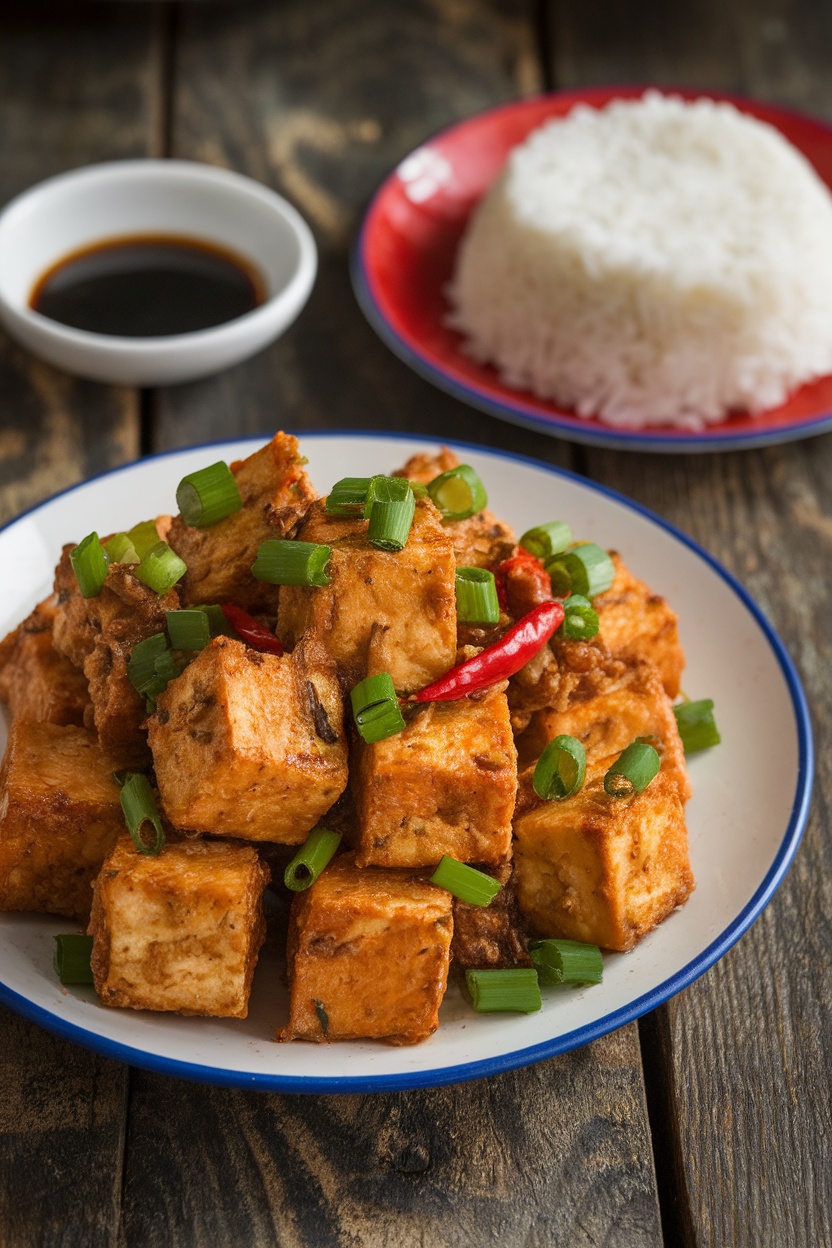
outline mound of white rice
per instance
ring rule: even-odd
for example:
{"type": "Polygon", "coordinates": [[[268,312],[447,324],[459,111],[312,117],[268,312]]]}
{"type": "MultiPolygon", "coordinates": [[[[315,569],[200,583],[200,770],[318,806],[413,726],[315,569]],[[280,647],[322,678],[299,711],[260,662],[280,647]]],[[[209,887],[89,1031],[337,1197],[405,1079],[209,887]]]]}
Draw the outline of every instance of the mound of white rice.
{"type": "Polygon", "coordinates": [[[671,423],[691,430],[724,418],[731,408],[758,411],[779,404],[798,384],[832,371],[832,195],[805,159],[774,128],[741,114],[732,106],[703,99],[688,103],[652,91],[638,101],[616,101],[600,111],[581,106],[533,133],[511,156],[506,168],[472,217],[460,247],[449,295],[453,308],[451,323],[468,337],[467,348],[476,359],[495,363],[506,383],[621,427],[671,423]]]}

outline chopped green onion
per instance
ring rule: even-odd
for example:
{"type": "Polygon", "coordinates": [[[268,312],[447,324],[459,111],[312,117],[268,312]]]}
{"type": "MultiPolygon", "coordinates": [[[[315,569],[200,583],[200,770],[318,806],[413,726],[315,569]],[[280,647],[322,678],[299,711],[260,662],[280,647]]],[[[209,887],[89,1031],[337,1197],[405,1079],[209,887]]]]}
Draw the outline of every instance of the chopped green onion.
{"type": "Polygon", "coordinates": [[[548,987],[564,983],[574,983],[597,984],[602,982],[603,970],[603,960],[601,952],[597,946],[567,939],[543,939],[532,941],[529,946],[529,954],[537,969],[540,982],[548,987]]]}
{"type": "Polygon", "coordinates": [[[415,513],[415,497],[407,479],[378,476],[371,479],[367,494],[367,500],[364,513],[369,519],[367,536],[369,543],[382,550],[395,553],[403,549],[407,542],[415,513]]]}
{"type": "Polygon", "coordinates": [[[582,595],[573,593],[563,602],[564,612],[564,619],[560,631],[566,640],[587,640],[597,635],[599,631],[599,618],[590,601],[582,595]]]}
{"type": "Polygon", "coordinates": [[[156,677],[156,670],[155,665],[156,659],[167,651],[167,640],[164,633],[157,633],[139,642],[133,647],[127,667],[128,676],[134,688],[141,694],[145,694],[149,685],[156,677]]]}
{"type": "Polygon", "coordinates": [[[428,493],[446,521],[456,521],[465,519],[483,510],[487,504],[487,494],[479,476],[469,465],[462,464],[437,476],[427,486],[428,493]]]}
{"type": "Polygon", "coordinates": [[[200,651],[209,644],[212,636],[210,621],[207,611],[199,608],[169,611],[165,612],[168,635],[172,649],[200,651]]]}
{"type": "Polygon", "coordinates": [[[310,887],[317,879],[334,855],[341,840],[341,834],[320,827],[313,830],[304,844],[285,868],[284,879],[285,886],[294,891],[302,891],[310,887]]]}
{"type": "Polygon", "coordinates": [[[460,621],[471,623],[494,624],[499,622],[500,610],[495,581],[493,573],[485,569],[473,567],[458,567],[455,580],[457,616],[460,621]]]}
{"type": "Polygon", "coordinates": [[[446,890],[463,902],[478,906],[488,906],[500,891],[501,885],[496,879],[445,854],[430,879],[431,883],[446,890]]]}
{"type": "Polygon", "coordinates": [[[392,679],[389,673],[384,672],[365,679],[352,689],[350,697],[355,722],[364,743],[373,744],[404,730],[405,722],[401,712],[392,679]]]}
{"type": "Polygon", "coordinates": [[[59,934],[54,937],[55,941],[54,966],[61,983],[67,985],[93,984],[94,980],[91,965],[91,956],[93,944],[93,937],[81,934],[59,934]]]}
{"type": "Polygon", "coordinates": [[[135,569],[135,577],[159,595],[165,594],[178,582],[187,570],[187,566],[166,542],[158,541],[142,559],[135,569]]]}
{"type": "Polygon", "coordinates": [[[271,539],[260,543],[256,560],[251,569],[253,576],[258,580],[277,585],[324,586],[329,584],[328,566],[331,555],[331,546],[297,541],[271,539]]]}
{"type": "Polygon", "coordinates": [[[685,754],[690,754],[720,744],[721,738],[713,714],[714,703],[710,698],[697,701],[689,701],[673,707],[685,754]]]}
{"type": "Polygon", "coordinates": [[[534,968],[466,970],[466,982],[474,1010],[481,1012],[505,1012],[532,1013],[541,1009],[542,1004],[537,973],[534,968]]]}
{"type": "Polygon", "coordinates": [[[136,564],[141,561],[134,545],[125,531],[116,534],[104,544],[104,550],[109,563],[119,563],[136,564]]]}
{"type": "Polygon", "coordinates": [[[95,597],[100,593],[107,576],[107,556],[96,532],[91,532],[70,553],[70,559],[79,587],[84,598],[95,597]]]}
{"type": "Polygon", "coordinates": [[[520,546],[539,559],[544,561],[566,550],[572,542],[572,531],[569,525],[563,521],[554,521],[530,529],[522,535],[519,542],[520,546]]]}
{"type": "Polygon", "coordinates": [[[580,790],[584,782],[586,771],[586,755],[584,746],[577,738],[563,734],[556,737],[546,746],[537,763],[533,775],[533,787],[538,796],[545,800],[562,800],[573,795],[580,790]]]}
{"type": "Polygon", "coordinates": [[[209,527],[241,509],[242,499],[233,473],[224,461],[220,461],[185,476],[177,488],[176,497],[182,518],[188,526],[202,528],[209,527]]]}
{"type": "Polygon", "coordinates": [[[566,552],[556,556],[546,562],[546,569],[550,576],[555,596],[562,597],[570,593],[575,593],[590,599],[609,590],[615,578],[615,567],[609,555],[596,544],[587,542],[575,545],[566,552]]]}
{"type": "Polygon", "coordinates": [[[160,539],[155,520],[149,520],[137,523],[126,534],[132,543],[140,560],[144,558],[154,546],[158,544],[160,539]]]}
{"type": "Polygon", "coordinates": [[[325,503],[325,511],[330,514],[350,516],[362,516],[367,499],[367,494],[372,478],[368,477],[348,477],[340,480],[333,485],[325,503]]]}
{"type": "Polygon", "coordinates": [[[132,773],[127,778],[121,790],[120,796],[121,804],[127,826],[136,848],[141,853],[157,857],[165,842],[165,836],[154,794],[147,776],[140,773],[132,773]],[[143,828],[149,823],[155,832],[155,840],[151,845],[143,839],[143,828]]]}
{"type": "Polygon", "coordinates": [[[607,793],[616,797],[627,797],[642,793],[660,770],[660,756],[652,745],[642,741],[635,741],[626,748],[606,774],[604,780],[604,788],[607,793]]]}
{"type": "Polygon", "coordinates": [[[200,605],[199,609],[208,617],[210,634],[212,638],[218,636],[237,636],[229,622],[225,613],[220,605],[211,604],[209,605],[200,605]]]}

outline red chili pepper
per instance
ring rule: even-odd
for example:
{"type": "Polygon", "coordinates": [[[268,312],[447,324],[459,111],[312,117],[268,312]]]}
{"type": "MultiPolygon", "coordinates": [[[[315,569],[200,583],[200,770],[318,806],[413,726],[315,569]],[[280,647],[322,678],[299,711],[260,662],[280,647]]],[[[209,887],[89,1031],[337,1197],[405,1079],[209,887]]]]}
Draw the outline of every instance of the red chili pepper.
{"type": "Polygon", "coordinates": [[[221,608],[231,626],[243,641],[251,647],[260,651],[280,655],[284,654],[284,648],[280,640],[246,611],[233,603],[222,603],[221,608]]]}
{"type": "Polygon", "coordinates": [[[456,700],[500,682],[518,671],[547,643],[564,619],[564,609],[561,601],[550,601],[537,606],[509,629],[500,640],[485,649],[479,654],[452,669],[437,681],[418,692],[414,697],[417,702],[456,700]]]}
{"type": "Polygon", "coordinates": [[[550,576],[539,559],[521,547],[515,554],[497,564],[493,569],[499,604],[503,611],[515,618],[522,616],[535,606],[552,599],[553,595],[550,576]]]}

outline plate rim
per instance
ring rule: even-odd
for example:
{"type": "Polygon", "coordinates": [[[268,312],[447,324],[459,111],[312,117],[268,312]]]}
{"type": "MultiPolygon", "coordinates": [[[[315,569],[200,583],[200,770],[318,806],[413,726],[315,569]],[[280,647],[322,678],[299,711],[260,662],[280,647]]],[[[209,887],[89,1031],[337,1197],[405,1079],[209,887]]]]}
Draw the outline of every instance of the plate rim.
{"type": "MultiPolygon", "coordinates": [[[[750,900],[704,950],[652,989],[593,1022],[534,1045],[495,1056],[431,1070],[419,1070],[388,1074],[314,1077],[241,1071],[193,1063],[136,1049],[67,1020],[12,989],[0,979],[0,1001],[25,1018],[93,1052],[157,1073],[213,1085],[256,1089],[274,1092],[320,1094],[402,1091],[465,1082],[518,1069],[588,1044],[663,1004],[706,972],[740,939],[774,896],[793,860],[808,821],[814,778],[814,739],[807,698],[793,660],[773,626],[739,580],[693,538],[649,508],[614,489],[557,466],[521,453],[456,439],[438,439],[451,448],[512,460],[567,480],[626,507],[666,531],[701,558],[739,598],[764,636],[783,676],[795,718],[798,762],[791,814],[770,867],[750,900]]],[[[37,511],[92,484],[159,460],[246,444],[262,445],[267,434],[211,441],[155,453],[111,468],[70,486],[33,505],[0,527],[0,535],[37,511]]],[[[416,433],[353,429],[292,431],[298,439],[371,439],[376,441],[437,443],[437,438],[416,433]]]]}
{"type": "Polygon", "coordinates": [[[766,429],[731,430],[720,433],[721,424],[711,424],[698,433],[619,428],[584,424],[579,416],[568,416],[557,411],[540,415],[533,395],[518,389],[516,402],[509,403],[452,376],[407,341],[393,328],[380,308],[369,276],[368,245],[382,196],[389,189],[403,163],[419,151],[473,122],[522,109],[550,100],[577,104],[609,99],[611,94],[632,100],[651,90],[688,99],[703,98],[734,105],[742,112],[754,115],[754,109],[763,109],[777,117],[793,119],[825,133],[832,144],[832,123],[809,113],[770,101],[737,93],[655,83],[637,84],[629,83],[539,92],[475,111],[431,133],[405,154],[378,184],[367,205],[349,252],[350,277],[357,303],[372,329],[393,353],[423,379],[467,405],[504,421],[564,440],[600,448],[667,454],[692,454],[732,451],[767,446],[818,436],[832,429],[832,407],[789,425],[766,429]]]}

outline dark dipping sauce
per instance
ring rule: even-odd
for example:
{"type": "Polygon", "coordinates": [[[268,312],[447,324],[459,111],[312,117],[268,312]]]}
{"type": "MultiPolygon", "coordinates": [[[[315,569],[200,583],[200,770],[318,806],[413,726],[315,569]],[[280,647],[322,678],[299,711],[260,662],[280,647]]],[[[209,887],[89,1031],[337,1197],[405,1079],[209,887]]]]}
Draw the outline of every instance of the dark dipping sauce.
{"type": "Polygon", "coordinates": [[[227,249],[186,237],[171,235],[137,235],[109,239],[69,254],[43,274],[34,287],[29,301],[31,309],[67,326],[99,334],[130,337],[168,336],[193,332],[226,323],[255,309],[265,301],[264,280],[249,262],[227,249]]]}

